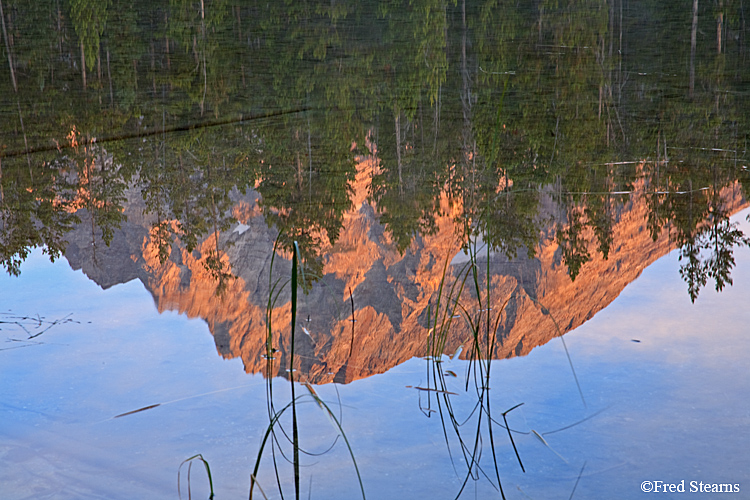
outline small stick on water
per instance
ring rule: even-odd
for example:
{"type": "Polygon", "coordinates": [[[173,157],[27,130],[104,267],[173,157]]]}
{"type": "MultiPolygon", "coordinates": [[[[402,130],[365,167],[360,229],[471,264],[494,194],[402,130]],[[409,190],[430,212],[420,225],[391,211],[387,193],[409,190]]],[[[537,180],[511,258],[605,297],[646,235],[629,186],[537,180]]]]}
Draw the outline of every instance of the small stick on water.
{"type": "Polygon", "coordinates": [[[413,388],[417,390],[442,394],[454,395],[458,396],[458,394],[450,391],[437,389],[433,388],[428,388],[416,386],[407,385],[406,388],[413,388]]]}
{"type": "Polygon", "coordinates": [[[202,397],[220,393],[249,387],[253,387],[258,384],[243,384],[243,385],[225,388],[213,391],[193,395],[146,406],[135,410],[119,414],[110,418],[112,419],[126,416],[161,406],[175,403],[200,397],[202,397]]]}
{"type": "Polygon", "coordinates": [[[159,406],[160,406],[160,402],[159,404],[155,404],[144,407],[131,411],[120,414],[113,417],[111,418],[119,418],[121,417],[130,415],[147,410],[155,408],[159,406]]]}

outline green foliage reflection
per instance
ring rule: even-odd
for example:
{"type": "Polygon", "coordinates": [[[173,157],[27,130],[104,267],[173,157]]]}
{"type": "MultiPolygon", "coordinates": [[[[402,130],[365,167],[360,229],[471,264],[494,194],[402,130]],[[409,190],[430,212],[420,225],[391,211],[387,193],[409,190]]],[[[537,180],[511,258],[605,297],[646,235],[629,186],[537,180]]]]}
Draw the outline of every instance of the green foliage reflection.
{"type": "Polygon", "coordinates": [[[623,2],[552,2],[394,0],[377,3],[278,2],[242,5],[224,1],[139,0],[114,7],[109,0],[45,0],[31,2],[1,1],[4,63],[0,66],[0,210],[2,214],[1,256],[7,272],[16,273],[31,247],[44,246],[53,258],[65,251],[65,234],[78,223],[90,224],[91,243],[108,245],[125,222],[133,191],[142,193],[145,219],[161,263],[171,258],[174,244],[191,251],[213,237],[205,268],[221,284],[233,276],[220,256],[227,251],[227,231],[235,221],[236,193],[259,193],[259,214],[282,234],[279,247],[290,254],[295,240],[312,277],[323,273],[323,253],[338,241],[353,199],[359,159],[371,155],[374,160],[367,198],[398,251],[405,252],[415,239],[435,234],[441,217],[452,216],[464,243],[477,237],[508,258],[530,258],[552,238],[572,280],[595,258],[608,259],[618,244],[614,230],[624,210],[644,197],[648,209],[646,225],[655,241],[666,233],[683,255],[682,273],[693,301],[710,279],[719,290],[731,282],[734,249],[748,242],[729,222],[728,191],[748,189],[746,146],[748,136],[747,67],[748,39],[741,3],[701,4],[699,8],[651,0],[632,10],[623,2]]]}

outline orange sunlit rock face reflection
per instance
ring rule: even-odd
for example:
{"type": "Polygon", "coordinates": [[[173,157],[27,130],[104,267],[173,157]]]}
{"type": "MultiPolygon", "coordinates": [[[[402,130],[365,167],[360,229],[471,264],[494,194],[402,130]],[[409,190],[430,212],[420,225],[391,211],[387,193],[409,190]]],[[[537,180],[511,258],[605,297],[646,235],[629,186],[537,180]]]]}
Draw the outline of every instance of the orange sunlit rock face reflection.
{"type": "MultiPolygon", "coordinates": [[[[356,178],[352,183],[352,208],[344,214],[343,227],[336,242],[323,252],[323,275],[298,300],[294,366],[302,378],[313,383],[348,382],[384,372],[410,358],[428,355],[429,336],[428,311],[434,315],[442,280],[444,297],[470,260],[460,248],[462,206],[442,194],[434,233],[415,237],[402,255],[379,222],[375,204],[367,199],[375,163],[371,156],[358,160],[356,178]]],[[[169,257],[162,263],[151,233],[145,233],[138,251],[130,256],[160,311],[172,310],[207,321],[219,354],[226,358],[242,358],[246,372],[285,376],[289,367],[291,306],[289,284],[290,256],[277,253],[271,266],[276,231],[265,223],[256,196],[247,196],[235,202],[232,212],[238,223],[221,234],[211,234],[189,252],[176,240],[169,257]],[[217,284],[204,263],[215,248],[220,248],[220,259],[234,275],[217,294],[217,284]],[[266,357],[269,333],[274,360],[266,357]]],[[[654,239],[645,226],[648,218],[644,183],[638,183],[613,224],[613,243],[606,259],[594,250],[573,281],[561,260],[560,249],[550,228],[543,229],[533,256],[510,259],[498,253],[490,254],[490,296],[487,308],[486,250],[478,251],[478,281],[482,306],[480,310],[471,276],[465,283],[460,298],[461,306],[443,319],[450,322],[450,331],[443,352],[451,355],[463,347],[461,358],[467,357],[474,341],[464,316],[468,315],[486,333],[488,308],[491,330],[497,325],[497,337],[491,339],[493,358],[519,357],[586,322],[607,305],[650,264],[674,248],[667,230],[654,239]]],[[[745,206],[738,189],[728,188],[720,193],[724,204],[732,214],[745,206]]],[[[590,229],[584,229],[584,240],[595,241],[590,229]]],[[[480,348],[487,352],[487,337],[480,338],[480,348]]]]}

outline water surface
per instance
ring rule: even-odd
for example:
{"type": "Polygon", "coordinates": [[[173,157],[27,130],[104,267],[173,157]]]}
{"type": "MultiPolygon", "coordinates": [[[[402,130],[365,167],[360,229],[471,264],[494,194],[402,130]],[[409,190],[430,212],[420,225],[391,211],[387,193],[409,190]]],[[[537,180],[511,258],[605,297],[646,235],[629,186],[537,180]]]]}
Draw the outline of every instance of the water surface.
{"type": "Polygon", "coordinates": [[[132,2],[125,7],[98,0],[25,3],[3,0],[3,63],[0,69],[0,259],[6,272],[0,288],[0,360],[2,485],[9,498],[172,498],[187,494],[189,466],[192,495],[209,496],[203,464],[182,462],[199,453],[210,465],[217,498],[246,497],[259,459],[257,482],[270,497],[368,498],[637,498],[643,481],[701,482],[746,489],[748,394],[746,371],[747,235],[748,46],[744,4],[589,2],[401,2],[257,4],[226,2],[132,2]],[[263,448],[265,432],[278,415],[280,422],[263,448]]]}

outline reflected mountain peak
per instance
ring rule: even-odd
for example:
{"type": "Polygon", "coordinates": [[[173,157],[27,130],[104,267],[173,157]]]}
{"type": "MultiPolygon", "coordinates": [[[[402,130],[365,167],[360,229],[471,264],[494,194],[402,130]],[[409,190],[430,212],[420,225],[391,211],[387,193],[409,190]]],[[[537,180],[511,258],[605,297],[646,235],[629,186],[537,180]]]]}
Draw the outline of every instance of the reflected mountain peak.
{"type": "MultiPolygon", "coordinates": [[[[425,354],[428,331],[427,312],[436,305],[446,264],[448,284],[457,281],[471,258],[461,248],[463,207],[443,191],[434,220],[435,231],[414,237],[406,251],[400,251],[377,215],[378,205],[367,201],[375,158],[365,157],[356,162],[357,176],[350,184],[355,202],[344,213],[336,242],[319,250],[324,255],[320,274],[310,283],[298,306],[299,323],[295,334],[300,371],[311,383],[347,382],[385,371],[406,360],[425,354]]],[[[263,357],[270,316],[273,345],[277,351],[273,374],[283,374],[289,342],[290,293],[285,284],[291,265],[290,255],[275,247],[279,233],[265,221],[260,194],[249,188],[244,195],[235,192],[230,210],[237,222],[222,232],[208,234],[190,251],[176,238],[165,261],[161,259],[155,229],[145,217],[129,219],[115,235],[109,249],[101,249],[98,266],[91,251],[83,262],[80,255],[87,239],[86,221],[70,234],[67,255],[74,267],[82,267],[94,279],[109,273],[102,286],[110,285],[116,268],[109,263],[122,260],[120,282],[137,277],[149,288],[160,311],[172,310],[205,320],[214,336],[219,354],[227,358],[241,357],[248,372],[265,372],[268,364],[263,357]],[[217,296],[217,279],[206,263],[218,247],[219,262],[234,275],[217,296]],[[138,235],[141,244],[127,243],[127,234],[138,235]],[[113,256],[119,252],[127,253],[127,260],[113,256]],[[266,309],[270,296],[273,300],[270,312],[266,309]],[[82,245],[77,245],[75,235],[81,235],[82,245]]],[[[612,243],[606,256],[599,250],[595,230],[587,226],[580,233],[589,257],[572,280],[556,231],[552,190],[540,193],[540,225],[538,245],[532,253],[512,258],[479,239],[473,242],[480,287],[485,287],[487,268],[490,273],[491,302],[488,307],[498,322],[496,357],[527,355],[533,348],[583,324],[606,306],[651,263],[675,248],[674,236],[664,230],[654,239],[648,229],[652,192],[642,178],[633,182],[628,201],[614,211],[611,225],[612,243]]],[[[470,340],[459,309],[444,349],[451,353],[470,340]]],[[[718,194],[728,214],[745,206],[740,190],[733,184],[718,194]]],[[[465,308],[477,298],[469,287],[464,293],[465,308]]],[[[168,222],[172,231],[178,231],[178,220],[168,222]]],[[[578,213],[586,218],[585,207],[578,213]]],[[[138,205],[137,197],[129,210],[138,205]]]]}
{"type": "MultiPolygon", "coordinates": [[[[472,300],[495,312],[498,357],[520,355],[591,318],[657,258],[677,248],[689,297],[694,301],[711,281],[718,291],[732,283],[733,250],[750,242],[727,218],[743,206],[748,183],[744,145],[747,134],[747,36],[718,37],[710,51],[706,40],[684,44],[687,9],[648,3],[641,11],[615,12],[612,5],[592,10],[549,5],[506,5],[497,10],[470,2],[441,6],[343,6],[303,16],[294,6],[210,6],[200,16],[159,2],[114,10],[104,1],[93,18],[62,15],[58,4],[43,2],[33,8],[14,4],[6,73],[0,158],[0,257],[6,270],[15,275],[32,247],[43,246],[52,258],[62,255],[104,288],[138,278],[151,292],[160,311],[175,310],[207,320],[222,356],[242,358],[248,371],[259,371],[269,321],[280,372],[290,342],[288,282],[294,245],[300,250],[302,298],[299,317],[311,319],[299,332],[305,371],[313,382],[353,380],[422,353],[429,318],[445,283],[454,284],[468,264],[475,264],[477,288],[462,290],[467,316],[472,300]]],[[[447,349],[466,343],[463,321],[456,321],[447,349]]],[[[714,27],[700,10],[703,33],[714,27]]],[[[742,6],[731,5],[733,22],[742,6]]]]}

